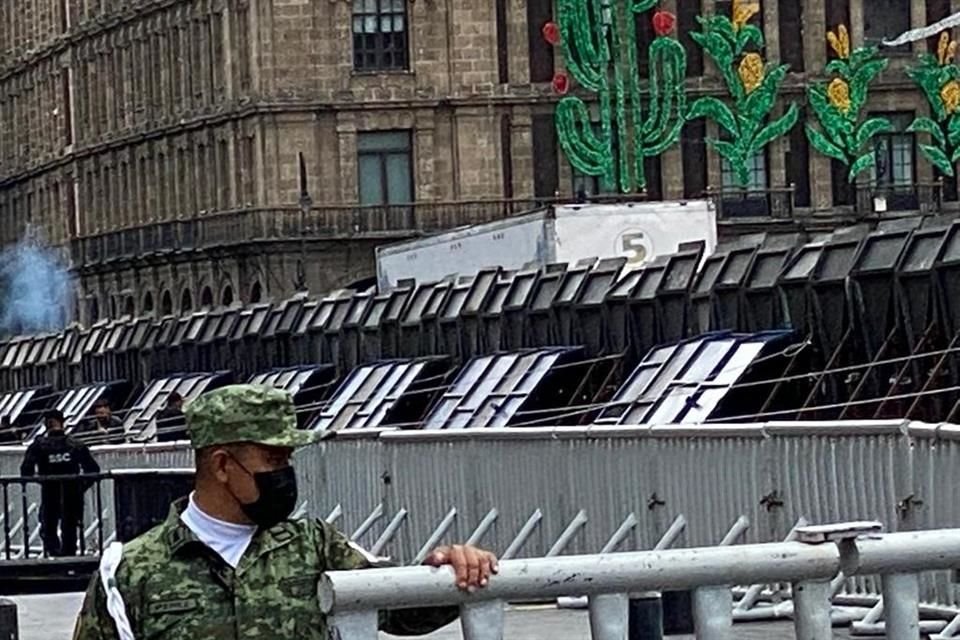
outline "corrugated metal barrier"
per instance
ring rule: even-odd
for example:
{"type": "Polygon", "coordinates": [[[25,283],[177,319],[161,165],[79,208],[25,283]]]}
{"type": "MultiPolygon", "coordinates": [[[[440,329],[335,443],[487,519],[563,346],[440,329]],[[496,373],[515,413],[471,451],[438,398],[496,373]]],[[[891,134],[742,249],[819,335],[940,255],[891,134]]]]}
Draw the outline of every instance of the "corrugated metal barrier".
{"type": "MultiPolygon", "coordinates": [[[[505,429],[451,432],[374,432],[340,436],[299,454],[297,465],[306,513],[331,520],[362,544],[406,562],[415,559],[426,544],[471,538],[501,554],[512,546],[517,557],[597,553],[620,531],[618,551],[652,549],[680,515],[687,523],[674,547],[715,546],[738,519],[745,516],[750,524],[741,541],[755,543],[782,541],[801,517],[812,523],[864,520],[880,521],[891,531],[960,527],[960,507],[953,495],[960,482],[960,427],[890,421],[862,423],[778,423],[697,427],[584,427],[505,429]]],[[[103,469],[192,467],[192,454],[185,446],[150,444],[95,448],[94,452],[103,469]]],[[[924,578],[923,595],[927,601],[953,605],[959,603],[948,575],[924,578]]],[[[23,448],[0,448],[0,475],[17,475],[23,448]]],[[[869,579],[847,585],[847,593],[879,593],[879,585],[869,579]]]]}

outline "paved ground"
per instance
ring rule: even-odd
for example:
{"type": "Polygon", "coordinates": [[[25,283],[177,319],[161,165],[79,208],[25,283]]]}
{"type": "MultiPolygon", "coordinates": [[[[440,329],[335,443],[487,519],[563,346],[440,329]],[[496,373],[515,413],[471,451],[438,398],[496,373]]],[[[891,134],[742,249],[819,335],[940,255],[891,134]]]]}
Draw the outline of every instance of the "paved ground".
{"type": "MultiPolygon", "coordinates": [[[[11,598],[18,603],[20,622],[20,640],[70,640],[74,620],[81,603],[82,594],[68,594],[55,596],[23,596],[11,598]]],[[[550,607],[527,607],[511,610],[507,615],[505,640],[589,640],[589,630],[585,611],[559,611],[550,607]]],[[[770,624],[738,625],[736,636],[739,640],[795,640],[791,624],[770,624]]],[[[458,625],[452,625],[427,637],[431,640],[461,640],[462,636],[458,625]]],[[[693,640],[692,636],[674,636],[671,640],[693,640]]],[[[836,639],[846,639],[850,636],[838,634],[836,639]]]]}

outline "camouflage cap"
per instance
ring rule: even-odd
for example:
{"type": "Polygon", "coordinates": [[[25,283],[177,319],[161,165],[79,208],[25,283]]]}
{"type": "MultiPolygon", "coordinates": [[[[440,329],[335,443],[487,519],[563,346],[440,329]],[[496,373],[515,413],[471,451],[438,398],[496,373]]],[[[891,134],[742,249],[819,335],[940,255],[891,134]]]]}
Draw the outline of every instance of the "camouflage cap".
{"type": "Polygon", "coordinates": [[[317,432],[298,430],[295,409],[291,396],[286,392],[268,386],[244,384],[223,387],[202,395],[186,407],[185,413],[191,444],[195,450],[210,446],[243,442],[250,442],[270,446],[296,448],[316,442],[318,438],[317,432]]]}

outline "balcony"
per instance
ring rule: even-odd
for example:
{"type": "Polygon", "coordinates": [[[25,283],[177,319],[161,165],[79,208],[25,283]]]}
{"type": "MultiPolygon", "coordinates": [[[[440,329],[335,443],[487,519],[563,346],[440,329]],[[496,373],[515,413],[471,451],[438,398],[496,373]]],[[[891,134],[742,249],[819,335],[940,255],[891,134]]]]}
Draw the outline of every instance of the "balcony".
{"type": "Polygon", "coordinates": [[[177,251],[202,250],[220,246],[254,242],[300,240],[304,238],[403,238],[427,234],[468,225],[500,220],[553,202],[550,200],[531,199],[459,202],[438,202],[366,207],[355,206],[315,207],[306,215],[297,207],[235,210],[187,219],[177,219],[76,238],[70,242],[75,265],[86,265],[139,256],[177,251]]]}
{"type": "Polygon", "coordinates": [[[795,207],[795,188],[791,186],[762,189],[745,189],[727,188],[719,189],[709,188],[705,196],[714,201],[718,220],[758,219],[767,220],[793,220],[795,207]]]}

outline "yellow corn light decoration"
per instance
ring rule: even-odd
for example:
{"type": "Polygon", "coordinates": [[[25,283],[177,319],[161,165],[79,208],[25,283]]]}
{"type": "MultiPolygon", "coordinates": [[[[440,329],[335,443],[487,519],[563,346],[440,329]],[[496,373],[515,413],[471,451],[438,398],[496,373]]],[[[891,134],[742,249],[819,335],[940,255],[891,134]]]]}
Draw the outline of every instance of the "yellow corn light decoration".
{"type": "Polygon", "coordinates": [[[764,77],[764,63],[762,57],[757,53],[749,53],[744,57],[739,66],[738,75],[748,95],[755,90],[762,84],[764,77]]]}
{"type": "Polygon", "coordinates": [[[828,32],[827,37],[829,44],[839,58],[844,59],[849,59],[850,55],[850,40],[849,33],[845,25],[840,25],[837,30],[837,33],[832,32],[828,32]]]}
{"type": "Polygon", "coordinates": [[[846,114],[851,109],[850,91],[848,83],[840,78],[836,78],[828,85],[827,93],[830,104],[841,112],[846,114]]]}
{"type": "Polygon", "coordinates": [[[756,0],[734,0],[733,5],[733,22],[735,30],[738,31],[751,20],[751,18],[759,13],[761,9],[760,3],[756,0]]]}
{"type": "Polygon", "coordinates": [[[948,114],[952,114],[960,108],[960,84],[955,79],[944,85],[940,92],[940,96],[943,102],[945,109],[948,114]]]}

